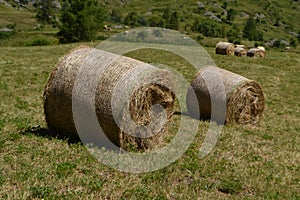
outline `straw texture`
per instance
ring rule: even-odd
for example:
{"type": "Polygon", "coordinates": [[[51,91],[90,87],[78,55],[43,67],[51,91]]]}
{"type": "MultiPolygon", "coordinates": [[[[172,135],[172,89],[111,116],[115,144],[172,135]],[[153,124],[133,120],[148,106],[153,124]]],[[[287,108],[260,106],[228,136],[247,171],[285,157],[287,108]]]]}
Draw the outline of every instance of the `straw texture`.
{"type": "Polygon", "coordinates": [[[99,123],[106,136],[116,145],[124,149],[146,150],[155,148],[161,141],[168,129],[169,122],[173,113],[173,109],[175,98],[173,91],[173,82],[169,73],[139,61],[133,59],[86,47],[82,47],[61,58],[56,68],[51,74],[45,89],[44,96],[44,111],[47,124],[50,129],[61,135],[74,138],[79,138],[77,130],[75,126],[72,110],[72,100],[76,99],[83,107],[87,107],[92,112],[94,108],[99,123]],[[86,70],[88,75],[82,81],[87,83],[79,87],[78,91],[74,94],[73,89],[83,71],[86,70]],[[85,89],[90,86],[89,79],[93,79],[97,80],[94,97],[85,89]],[[160,106],[157,112],[153,112],[153,106],[159,104],[160,106]],[[90,70],[95,68],[95,72],[90,70]]]}
{"type": "Polygon", "coordinates": [[[229,55],[234,55],[235,48],[233,44],[232,43],[224,42],[219,42],[216,46],[216,54],[229,55]]]}
{"type": "MultiPolygon", "coordinates": [[[[222,69],[218,69],[225,87],[226,101],[226,109],[225,124],[237,123],[242,124],[247,124],[256,126],[260,123],[265,105],[265,100],[263,92],[260,86],[256,81],[250,80],[244,77],[234,73],[222,69]]],[[[210,95],[206,83],[201,74],[201,72],[209,68],[205,68],[197,73],[189,88],[187,96],[187,104],[188,110],[191,116],[195,118],[206,119],[210,119],[211,115],[211,97],[213,96],[218,99],[219,92],[213,90],[210,95]],[[194,100],[193,94],[196,94],[197,101],[194,100]]],[[[220,117],[222,114],[220,112],[220,117]]]]}

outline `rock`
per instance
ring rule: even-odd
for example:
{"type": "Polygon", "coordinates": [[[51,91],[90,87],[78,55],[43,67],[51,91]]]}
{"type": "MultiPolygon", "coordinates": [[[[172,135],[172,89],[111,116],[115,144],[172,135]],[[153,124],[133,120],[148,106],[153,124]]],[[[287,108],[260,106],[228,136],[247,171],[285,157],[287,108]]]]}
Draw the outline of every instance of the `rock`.
{"type": "Polygon", "coordinates": [[[201,2],[197,2],[198,7],[201,8],[205,8],[205,5],[201,2]]]}
{"type": "Polygon", "coordinates": [[[249,14],[245,12],[241,12],[241,14],[240,12],[238,16],[244,18],[251,16],[249,14]]]}
{"type": "Polygon", "coordinates": [[[267,17],[263,14],[261,13],[260,13],[256,13],[255,16],[256,18],[260,18],[263,19],[267,17]]]}
{"type": "Polygon", "coordinates": [[[0,32],[13,32],[15,30],[5,27],[4,27],[0,29],[0,32]]]}
{"type": "Polygon", "coordinates": [[[298,37],[300,35],[294,32],[290,31],[288,33],[294,36],[294,37],[298,37]]]}
{"type": "Polygon", "coordinates": [[[218,22],[222,22],[222,20],[220,19],[211,12],[207,12],[202,15],[210,18],[218,22]]]}

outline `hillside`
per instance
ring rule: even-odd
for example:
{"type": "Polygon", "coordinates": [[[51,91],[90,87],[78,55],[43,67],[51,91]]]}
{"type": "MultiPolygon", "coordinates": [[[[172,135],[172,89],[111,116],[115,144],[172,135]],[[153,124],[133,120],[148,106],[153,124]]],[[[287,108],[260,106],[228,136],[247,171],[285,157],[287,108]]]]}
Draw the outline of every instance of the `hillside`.
{"type": "MultiPolygon", "coordinates": [[[[293,38],[297,38],[300,28],[300,0],[289,1],[271,0],[267,1],[247,0],[239,1],[235,0],[227,1],[200,1],[168,0],[162,1],[152,0],[148,1],[136,0],[101,0],[102,5],[106,8],[107,14],[107,19],[105,23],[113,29],[113,33],[123,31],[119,29],[124,23],[126,16],[132,11],[136,12],[137,22],[132,24],[131,27],[140,26],[150,26],[154,19],[163,21],[165,9],[169,7],[170,13],[176,11],[178,14],[179,25],[178,30],[196,39],[201,40],[203,44],[207,44],[205,39],[207,35],[195,30],[195,23],[209,19],[215,22],[209,22],[216,27],[214,31],[221,32],[208,37],[232,38],[236,40],[246,40],[242,38],[243,34],[242,30],[248,18],[252,15],[255,19],[259,30],[263,35],[262,43],[278,40],[283,40],[286,44],[293,38]],[[119,10],[121,19],[117,21],[112,20],[111,13],[113,9],[119,10]],[[233,33],[233,37],[229,35],[233,33]]],[[[20,1],[6,1],[2,0],[2,5],[0,1],[0,28],[8,25],[12,23],[16,24],[17,32],[29,32],[32,34],[42,34],[46,37],[50,36],[54,37],[57,29],[39,24],[34,17],[36,14],[31,0],[29,4],[14,3],[20,1]]],[[[98,33],[102,38],[111,35],[110,33],[98,33]]],[[[16,45],[16,42],[1,42],[7,45],[16,45]]],[[[19,37],[13,37],[14,40],[19,37]]]]}

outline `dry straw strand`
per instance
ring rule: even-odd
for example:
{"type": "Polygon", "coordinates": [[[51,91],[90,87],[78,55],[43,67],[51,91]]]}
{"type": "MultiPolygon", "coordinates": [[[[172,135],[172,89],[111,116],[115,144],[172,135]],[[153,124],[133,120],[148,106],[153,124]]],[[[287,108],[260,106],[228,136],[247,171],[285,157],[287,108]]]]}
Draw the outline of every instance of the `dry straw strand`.
{"type": "MultiPolygon", "coordinates": [[[[116,145],[124,149],[147,150],[153,149],[160,143],[167,132],[169,123],[173,112],[175,98],[173,81],[169,73],[144,63],[127,57],[121,56],[106,67],[100,77],[96,77],[98,81],[95,96],[83,98],[82,103],[90,106],[94,106],[99,123],[106,136],[116,145]],[[128,80],[124,80],[123,85],[130,86],[136,84],[135,81],[140,74],[134,72],[141,72],[140,68],[148,70],[148,74],[142,76],[140,82],[145,83],[141,87],[137,86],[124,108],[124,112],[119,113],[118,119],[114,119],[112,107],[112,99],[115,88],[122,78],[128,77],[128,80]],[[159,130],[153,126],[148,127],[145,134],[142,129],[151,123],[151,106],[159,104],[165,109],[166,117],[166,121],[159,130]],[[124,114],[126,109],[129,110],[130,116],[137,126],[127,127],[128,116],[124,114]],[[142,138],[135,137],[122,130],[130,130],[133,135],[149,134],[151,136],[142,138]],[[93,103],[95,105],[88,105],[93,103]]],[[[83,65],[87,64],[93,66],[101,68],[101,57],[112,58],[114,54],[86,47],[81,47],[61,58],[55,69],[51,74],[44,92],[44,111],[47,124],[49,128],[58,134],[64,136],[78,139],[78,134],[74,122],[72,111],[72,92],[77,76],[83,65]]],[[[121,96],[115,101],[122,100],[121,96]]],[[[160,119],[160,115],[155,117],[160,119]]]]}
{"type": "MultiPolygon", "coordinates": [[[[225,123],[228,124],[234,123],[245,124],[256,126],[259,125],[262,118],[265,105],[265,99],[264,94],[260,85],[256,81],[250,80],[244,77],[226,70],[222,69],[218,69],[225,87],[226,99],[226,108],[225,123]]],[[[211,96],[214,96],[217,100],[219,94],[213,90],[210,94],[207,88],[205,81],[201,75],[202,71],[209,70],[209,68],[204,68],[197,73],[189,88],[187,96],[187,104],[188,110],[191,116],[195,118],[210,119],[211,115],[211,96]],[[197,100],[195,102],[194,95],[195,92],[197,100]]],[[[222,113],[219,114],[222,116],[222,113]]]]}

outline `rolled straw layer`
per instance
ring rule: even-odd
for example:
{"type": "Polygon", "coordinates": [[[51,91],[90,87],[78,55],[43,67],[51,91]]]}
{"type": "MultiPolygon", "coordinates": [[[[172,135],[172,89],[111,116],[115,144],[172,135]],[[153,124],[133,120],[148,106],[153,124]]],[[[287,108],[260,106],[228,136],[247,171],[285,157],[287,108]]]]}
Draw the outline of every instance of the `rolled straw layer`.
{"type": "Polygon", "coordinates": [[[265,54],[265,50],[257,48],[251,48],[253,49],[249,49],[247,53],[247,56],[257,58],[264,58],[266,53],[265,54]]]}
{"type": "Polygon", "coordinates": [[[235,49],[234,45],[232,43],[224,42],[219,42],[216,46],[216,54],[229,55],[234,55],[235,49]]]}
{"type": "MultiPolygon", "coordinates": [[[[224,84],[226,97],[226,104],[225,123],[229,124],[232,123],[247,124],[256,126],[260,123],[265,105],[265,100],[263,92],[260,86],[256,81],[248,79],[244,77],[234,73],[222,69],[218,69],[221,77],[224,84]]],[[[210,70],[210,68],[205,68],[198,72],[191,84],[188,91],[187,98],[187,104],[188,110],[191,116],[195,118],[207,119],[211,119],[211,100],[213,96],[215,100],[216,99],[221,99],[220,95],[218,90],[212,90],[210,94],[206,82],[209,82],[203,78],[202,73],[206,70],[210,70]]],[[[220,113],[218,113],[218,118],[222,120],[222,109],[220,108],[220,113]]],[[[211,88],[215,88],[212,84],[211,88]]],[[[217,80],[212,80],[213,82],[217,80]]]]}
{"type": "MultiPolygon", "coordinates": [[[[89,138],[88,142],[95,143],[95,133],[83,132],[78,133],[78,127],[74,124],[92,122],[93,111],[96,115],[96,118],[107,138],[116,145],[124,149],[146,150],[155,148],[167,131],[170,119],[173,113],[173,109],[175,98],[173,91],[173,82],[169,73],[139,61],[129,58],[90,48],[79,48],[62,58],[57,65],[56,69],[52,72],[45,89],[44,96],[44,111],[47,124],[49,128],[60,135],[77,139],[82,136],[89,138]],[[160,105],[159,109],[153,112],[153,105],[160,105]],[[77,110],[83,109],[83,111],[74,115],[74,109],[77,110]]],[[[80,126],[85,130],[93,130],[93,125],[88,123],[80,126]]]]}
{"type": "Polygon", "coordinates": [[[239,57],[243,57],[247,56],[247,50],[245,48],[237,47],[236,46],[234,54],[239,57]]]}

